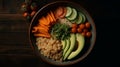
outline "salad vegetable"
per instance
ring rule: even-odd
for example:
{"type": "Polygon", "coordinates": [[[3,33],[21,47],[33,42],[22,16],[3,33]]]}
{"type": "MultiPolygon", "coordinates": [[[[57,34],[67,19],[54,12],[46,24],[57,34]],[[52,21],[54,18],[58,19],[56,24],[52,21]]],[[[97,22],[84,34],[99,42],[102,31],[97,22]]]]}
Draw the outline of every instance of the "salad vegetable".
{"type": "MultiPolygon", "coordinates": [[[[85,38],[90,38],[92,36],[91,29],[91,25],[86,18],[86,16],[82,12],[77,10],[77,9],[74,8],[69,6],[63,7],[64,6],[59,6],[59,7],[55,9],[57,10],[51,10],[47,13],[48,14],[44,16],[44,15],[40,18],[38,19],[38,23],[37,25],[33,27],[32,32],[36,38],[37,39],[37,43],[36,43],[42,55],[43,54],[45,56],[54,60],[58,60],[58,59],[63,61],[70,60],[79,54],[82,50],[85,44],[85,38]],[[78,45],[76,50],[74,50],[76,45],[78,45]]],[[[24,14],[25,16],[28,14],[24,14]]]]}
{"type": "Polygon", "coordinates": [[[58,39],[61,40],[67,39],[70,35],[70,27],[67,25],[65,24],[57,23],[52,27],[51,32],[51,33],[53,37],[58,39]]]}

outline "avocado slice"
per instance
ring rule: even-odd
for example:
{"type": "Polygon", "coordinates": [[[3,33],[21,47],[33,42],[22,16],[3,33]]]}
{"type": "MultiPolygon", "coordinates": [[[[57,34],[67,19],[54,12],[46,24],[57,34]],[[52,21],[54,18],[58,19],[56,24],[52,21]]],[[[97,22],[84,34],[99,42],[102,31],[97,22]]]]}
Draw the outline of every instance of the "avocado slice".
{"type": "Polygon", "coordinates": [[[66,40],[63,40],[62,41],[61,40],[62,46],[63,51],[66,46],[66,40]]]}
{"type": "Polygon", "coordinates": [[[70,46],[70,39],[66,39],[66,46],[63,51],[63,56],[64,58],[65,54],[69,48],[70,46]]]}
{"type": "Polygon", "coordinates": [[[85,39],[84,36],[79,33],[76,33],[76,39],[78,42],[78,48],[69,55],[67,59],[69,60],[75,57],[81,52],[83,48],[85,43],[85,39]]]}
{"type": "Polygon", "coordinates": [[[74,49],[75,43],[76,40],[74,39],[76,39],[75,34],[71,33],[70,36],[70,43],[71,41],[69,49],[67,51],[64,56],[63,60],[65,60],[69,55],[72,51],[74,49]]]}

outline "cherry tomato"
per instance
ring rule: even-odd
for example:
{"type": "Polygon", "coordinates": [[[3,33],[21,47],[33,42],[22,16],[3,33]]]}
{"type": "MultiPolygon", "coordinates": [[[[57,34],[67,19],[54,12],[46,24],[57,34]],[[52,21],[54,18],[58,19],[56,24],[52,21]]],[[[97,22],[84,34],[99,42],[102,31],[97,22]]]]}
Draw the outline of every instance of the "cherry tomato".
{"type": "Polygon", "coordinates": [[[85,25],[86,28],[90,28],[91,24],[88,22],[86,22],[85,25]]]}
{"type": "Polygon", "coordinates": [[[77,31],[77,32],[82,33],[82,29],[78,28],[77,31]]]}
{"type": "Polygon", "coordinates": [[[83,29],[83,32],[86,32],[84,33],[88,32],[88,29],[84,28],[86,29],[83,29]]]}
{"type": "Polygon", "coordinates": [[[72,28],[77,28],[77,24],[73,23],[72,26],[72,28]]]}
{"type": "Polygon", "coordinates": [[[23,17],[27,17],[28,16],[28,12],[24,12],[23,15],[23,17]]]}
{"type": "Polygon", "coordinates": [[[71,31],[72,33],[76,33],[77,32],[76,28],[72,28],[71,31]]]}
{"type": "Polygon", "coordinates": [[[36,11],[32,11],[31,13],[31,17],[33,17],[35,15],[36,11]]]}
{"type": "Polygon", "coordinates": [[[84,24],[80,24],[79,27],[80,29],[84,29],[85,27],[85,25],[84,24]]]}
{"type": "Polygon", "coordinates": [[[86,32],[86,37],[89,37],[93,34],[91,32],[86,32]]]}
{"type": "Polygon", "coordinates": [[[80,33],[84,36],[87,34],[84,32],[80,33]]]}

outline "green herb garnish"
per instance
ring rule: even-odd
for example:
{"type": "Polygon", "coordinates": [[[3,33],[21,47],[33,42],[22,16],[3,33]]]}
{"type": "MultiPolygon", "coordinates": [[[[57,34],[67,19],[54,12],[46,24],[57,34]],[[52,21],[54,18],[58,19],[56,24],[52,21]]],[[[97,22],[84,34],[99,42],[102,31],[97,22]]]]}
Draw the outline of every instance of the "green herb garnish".
{"type": "Polygon", "coordinates": [[[65,24],[57,23],[54,25],[53,26],[51,30],[51,33],[53,37],[57,39],[62,40],[66,39],[70,37],[70,26],[69,26],[65,24]]]}

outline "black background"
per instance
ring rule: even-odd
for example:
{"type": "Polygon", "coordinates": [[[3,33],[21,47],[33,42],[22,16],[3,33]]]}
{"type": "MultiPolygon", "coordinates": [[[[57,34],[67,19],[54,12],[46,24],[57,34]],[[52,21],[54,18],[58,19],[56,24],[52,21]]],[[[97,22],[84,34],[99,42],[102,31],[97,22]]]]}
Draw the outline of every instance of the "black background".
{"type": "Polygon", "coordinates": [[[84,5],[86,9],[92,16],[96,25],[97,37],[97,38],[96,42],[95,47],[91,53],[81,64],[85,65],[86,67],[86,65],[99,66],[105,66],[103,65],[107,66],[118,67],[119,63],[118,61],[120,60],[119,55],[120,54],[119,49],[119,18],[120,20],[119,14],[120,16],[119,11],[120,13],[119,7],[120,9],[119,4],[120,3],[116,0],[110,0],[112,1],[106,0],[90,0],[86,1],[80,1],[85,3],[82,4],[84,5]]]}
{"type": "MultiPolygon", "coordinates": [[[[120,54],[119,56],[120,53],[119,48],[120,50],[119,44],[120,46],[119,41],[119,33],[120,29],[119,31],[120,24],[119,26],[120,20],[119,21],[120,17],[120,13],[119,15],[120,9],[119,11],[120,7],[119,2],[118,0],[68,0],[71,1],[75,2],[79,4],[87,10],[88,12],[92,17],[95,23],[96,27],[97,34],[96,41],[95,45],[92,51],[85,59],[78,63],[74,65],[68,66],[71,67],[75,66],[86,67],[90,66],[94,67],[103,66],[101,67],[106,66],[119,67],[119,63],[120,57],[119,59],[120,54]]],[[[13,66],[12,67],[16,66],[14,67],[25,67],[23,66],[28,67],[53,67],[53,66],[38,60],[38,59],[34,58],[36,59],[30,60],[30,57],[29,59],[23,61],[24,62],[19,64],[19,60],[9,63],[8,61],[2,63],[1,67],[2,67],[3,64],[3,67],[13,66]]],[[[54,0],[41,0],[41,6],[53,1],[56,1],[54,0]]]]}

